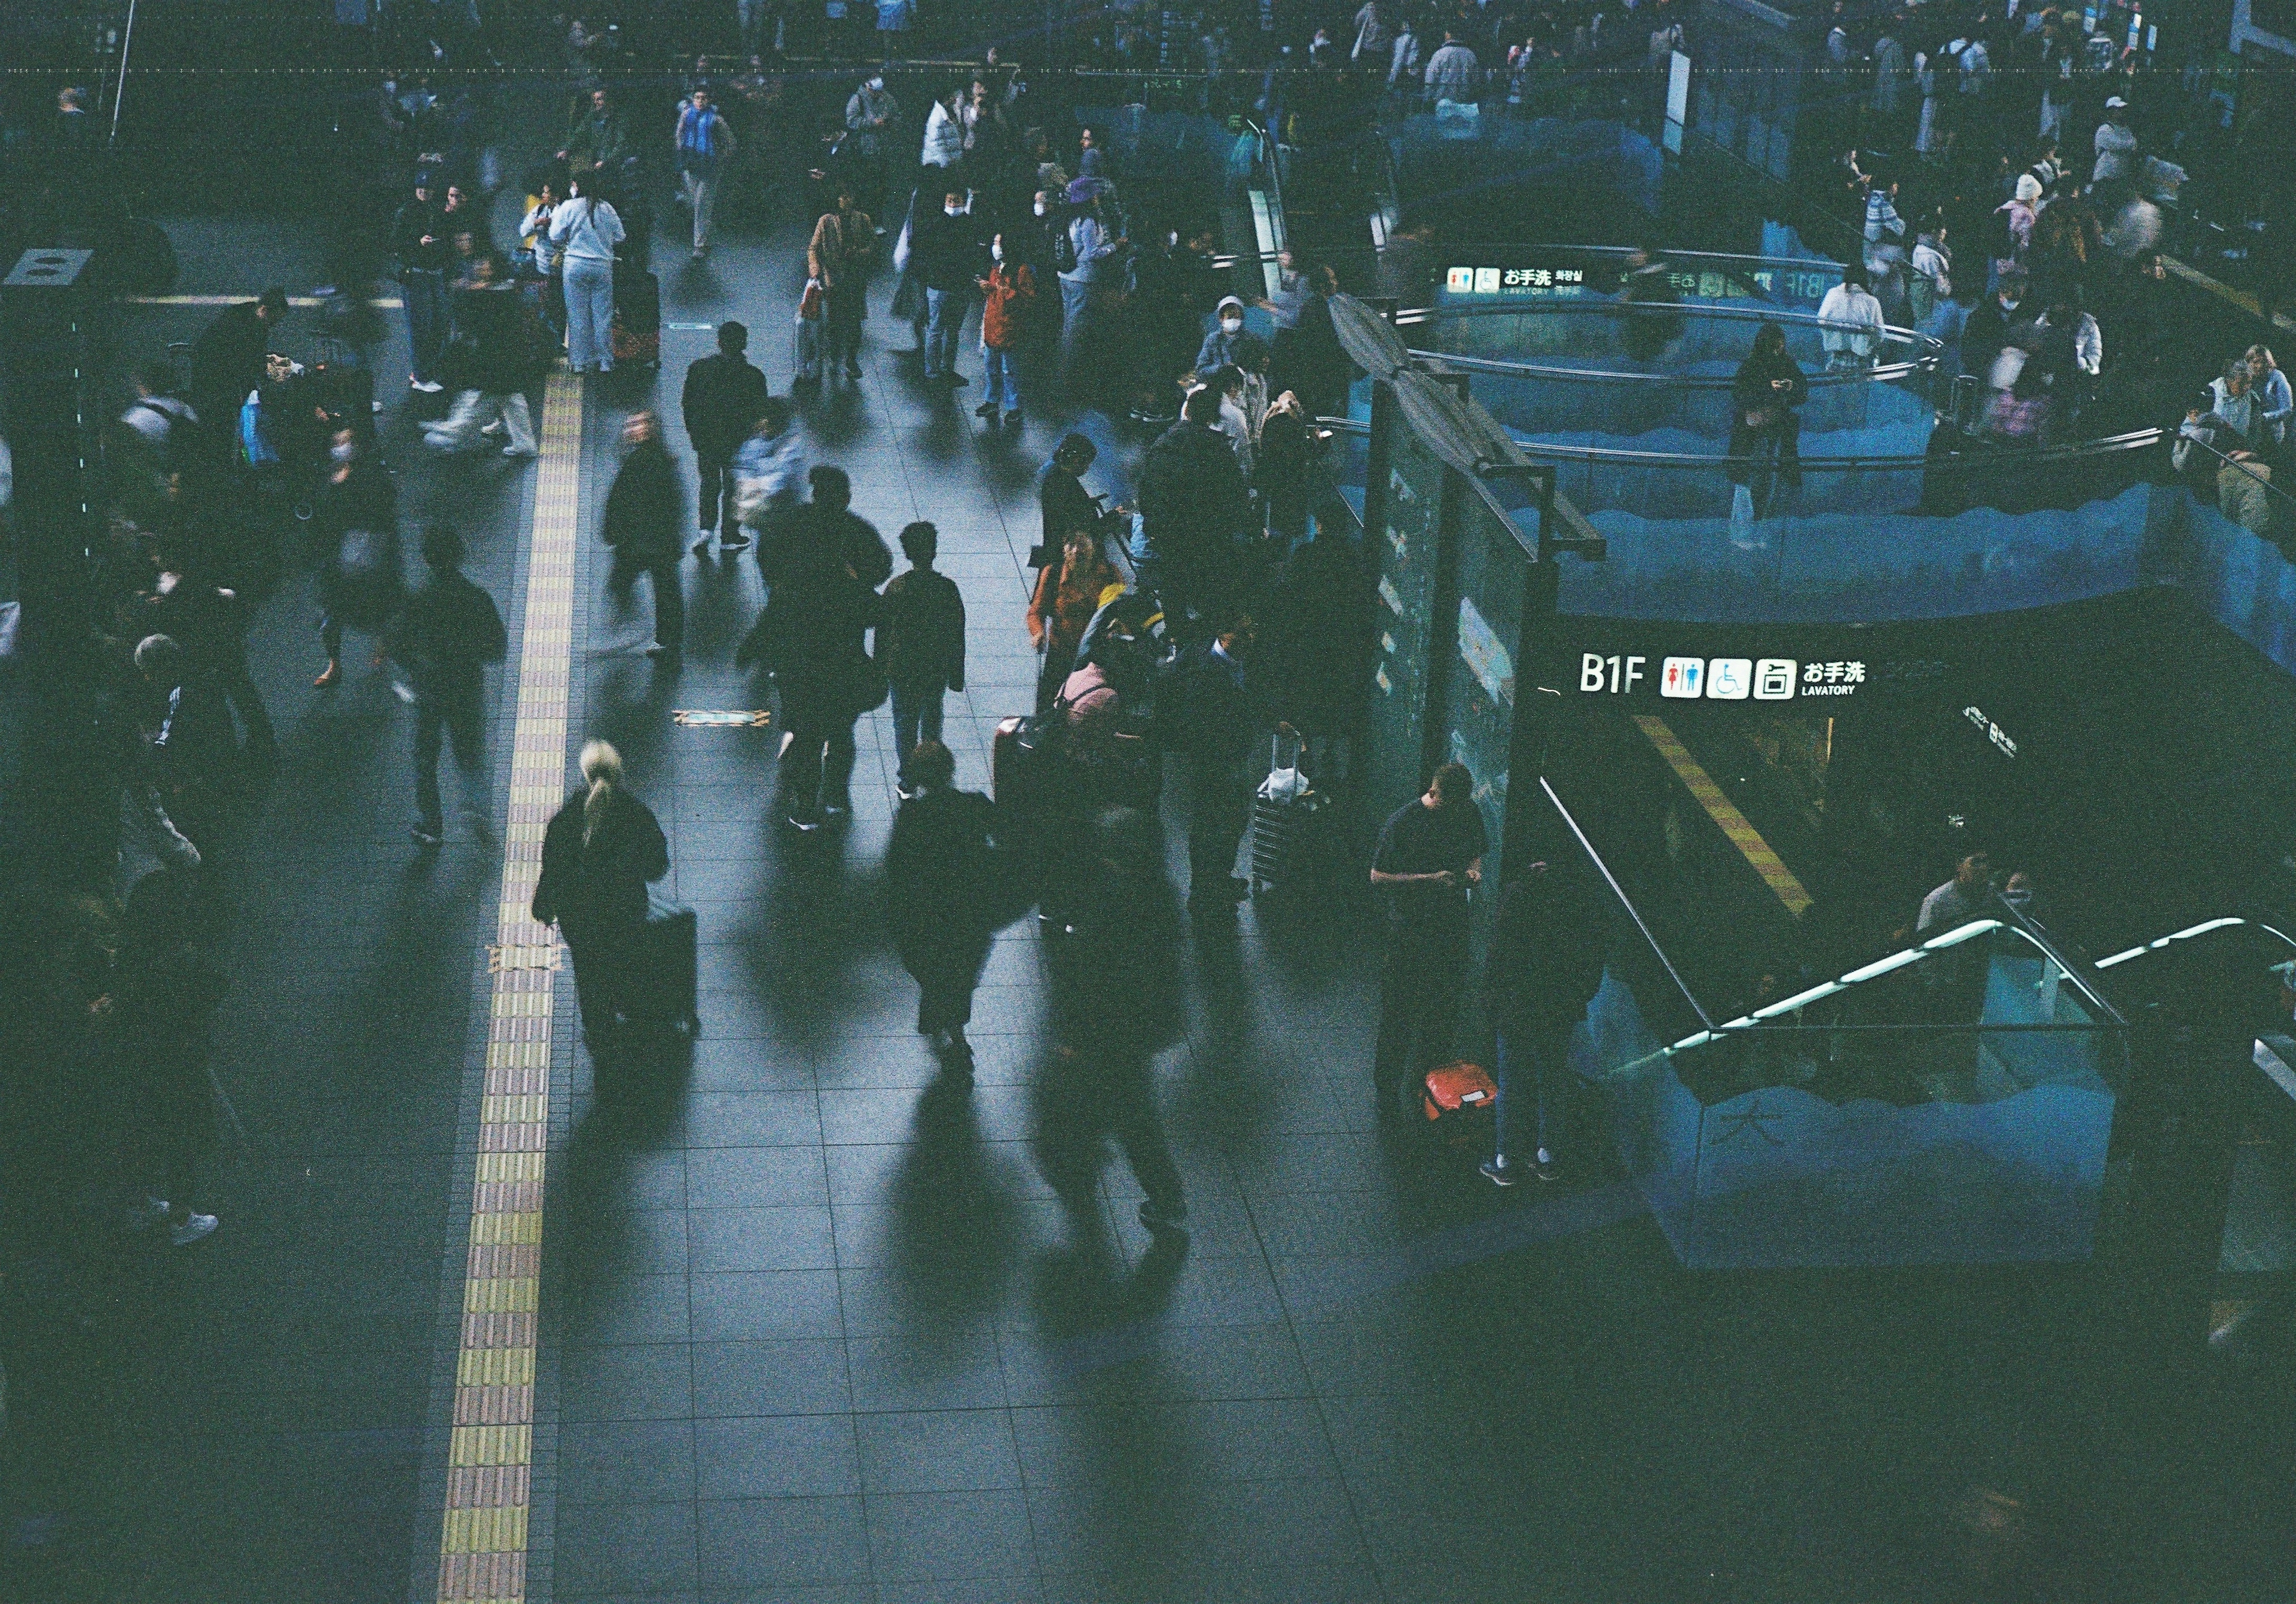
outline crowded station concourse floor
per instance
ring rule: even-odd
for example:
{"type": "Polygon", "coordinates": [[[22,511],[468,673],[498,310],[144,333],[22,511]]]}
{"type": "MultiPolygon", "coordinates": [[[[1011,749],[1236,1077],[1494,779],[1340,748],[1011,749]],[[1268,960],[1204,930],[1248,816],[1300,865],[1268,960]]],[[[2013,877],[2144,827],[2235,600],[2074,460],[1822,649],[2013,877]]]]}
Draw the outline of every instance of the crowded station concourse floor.
{"type": "MultiPolygon", "coordinates": [[[[1037,923],[1024,917],[996,937],[973,1009],[974,1085],[940,1082],[877,910],[896,789],[888,713],[864,718],[849,824],[802,836],[775,827],[775,728],[676,717],[770,705],[733,654],[760,605],[753,557],[687,557],[683,660],[645,656],[642,618],[615,613],[597,531],[628,413],[661,407],[725,319],[741,318],[776,395],[804,235],[790,226],[692,261],[665,240],[660,374],[551,374],[537,398],[538,462],[426,453],[386,347],[382,428],[408,523],[451,515],[509,626],[509,658],[489,688],[487,827],[450,812],[442,850],[412,845],[406,712],[355,637],[338,687],[319,691],[309,578],[298,570],[254,621],[251,657],[281,738],[275,772],[226,858],[235,976],[216,1031],[231,1123],[206,1187],[222,1227],[193,1248],[130,1256],[105,1307],[39,1337],[11,1428],[10,1598],[229,1600],[472,1598],[765,1604],[1929,1598],[1977,1596],[1988,1497],[2066,1508],[2054,1475],[2080,1351],[2049,1274],[1698,1278],[1678,1270],[1630,1188],[1601,1180],[1497,1191],[1383,1132],[1370,1086],[1378,937],[1369,901],[1259,902],[1186,938],[1187,1041],[1156,1061],[1155,1087],[1185,1191],[1186,1230],[1151,1235],[1120,1156],[1079,1219],[1045,1180],[1044,1112],[1081,1096],[1048,1052],[1037,923]],[[700,1034],[689,1049],[597,1064],[581,1041],[570,976],[523,907],[539,839],[586,741],[611,740],[668,836],[667,895],[698,914],[700,1034]]],[[[1103,442],[1090,487],[1122,499],[1140,442],[1103,417],[1069,418],[1039,383],[1021,432],[981,431],[969,391],[926,388],[879,288],[857,381],[799,403],[808,453],[851,474],[855,510],[887,534],[927,518],[967,605],[967,687],[947,708],[959,786],[986,791],[996,722],[1031,706],[1037,665],[1023,625],[1039,465],[1072,426],[1103,442]]],[[[266,230],[184,227],[187,296],[316,277],[266,230]]],[[[130,341],[188,340],[212,308],[134,309],[130,341]]],[[[1185,793],[1165,818],[1175,877],[1186,870],[1185,793]]],[[[2197,1557],[2169,1542],[2141,1559],[2177,1574],[2197,1557]]],[[[2102,1531],[2052,1528],[2066,1564],[2102,1531]]]]}

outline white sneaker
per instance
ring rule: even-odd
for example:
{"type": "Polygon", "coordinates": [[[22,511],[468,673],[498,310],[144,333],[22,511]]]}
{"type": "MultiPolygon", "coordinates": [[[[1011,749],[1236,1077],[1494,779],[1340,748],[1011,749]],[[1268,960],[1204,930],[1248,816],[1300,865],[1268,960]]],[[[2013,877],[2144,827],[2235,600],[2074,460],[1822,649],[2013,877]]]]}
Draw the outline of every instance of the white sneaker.
{"type": "Polygon", "coordinates": [[[216,1215],[193,1213],[182,1222],[171,1228],[170,1239],[175,1246],[189,1246],[213,1234],[219,1225],[216,1215]]]}
{"type": "Polygon", "coordinates": [[[443,386],[439,382],[412,379],[409,383],[411,388],[423,393],[439,393],[443,391],[443,386]]]}
{"type": "Polygon", "coordinates": [[[480,432],[482,435],[492,438],[498,438],[506,432],[506,427],[499,419],[482,426],[480,432]]]}
{"type": "Polygon", "coordinates": [[[515,446],[505,446],[500,454],[506,458],[521,459],[530,458],[539,456],[537,448],[515,446]]]}

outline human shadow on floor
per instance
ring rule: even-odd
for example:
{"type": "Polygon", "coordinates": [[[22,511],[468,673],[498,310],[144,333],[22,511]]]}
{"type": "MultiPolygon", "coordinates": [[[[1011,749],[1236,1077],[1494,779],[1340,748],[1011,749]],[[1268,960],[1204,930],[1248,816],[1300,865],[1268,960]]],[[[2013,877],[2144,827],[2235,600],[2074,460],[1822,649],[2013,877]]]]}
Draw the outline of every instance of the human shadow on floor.
{"type": "Polygon", "coordinates": [[[937,1329],[953,1334],[1001,1307],[1011,1272],[1014,1245],[1023,1226],[1013,1197],[991,1165],[969,1090],[959,1078],[945,1073],[924,1089],[916,1101],[910,1140],[887,1194],[892,1212],[889,1262],[897,1276],[911,1331],[929,1344],[937,1329]]]}

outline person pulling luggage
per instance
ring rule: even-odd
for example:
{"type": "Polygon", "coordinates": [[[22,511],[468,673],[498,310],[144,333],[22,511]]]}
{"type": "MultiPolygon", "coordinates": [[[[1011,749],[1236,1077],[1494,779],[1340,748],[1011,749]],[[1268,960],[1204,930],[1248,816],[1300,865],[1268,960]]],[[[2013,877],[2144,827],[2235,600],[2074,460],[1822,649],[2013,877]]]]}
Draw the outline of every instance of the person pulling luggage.
{"type": "Polygon", "coordinates": [[[610,743],[593,739],[582,748],[578,766],[584,784],[562,804],[546,828],[540,873],[530,906],[537,922],[559,925],[571,955],[585,1039],[594,1050],[611,1044],[619,1025],[645,1011],[636,994],[644,982],[635,961],[642,942],[648,909],[647,884],[668,873],[667,837],[652,810],[625,786],[621,755],[610,743]]]}

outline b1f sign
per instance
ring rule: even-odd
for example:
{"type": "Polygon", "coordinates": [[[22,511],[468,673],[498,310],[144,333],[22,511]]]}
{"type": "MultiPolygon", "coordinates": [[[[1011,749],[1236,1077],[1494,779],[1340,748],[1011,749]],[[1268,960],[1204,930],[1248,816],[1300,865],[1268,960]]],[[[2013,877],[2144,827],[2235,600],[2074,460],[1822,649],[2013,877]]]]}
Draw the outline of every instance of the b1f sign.
{"type": "Polygon", "coordinates": [[[1650,659],[1643,655],[1598,654],[1582,654],[1580,689],[1584,693],[1625,694],[1632,692],[1636,684],[1648,677],[1645,667],[1650,659]]]}

